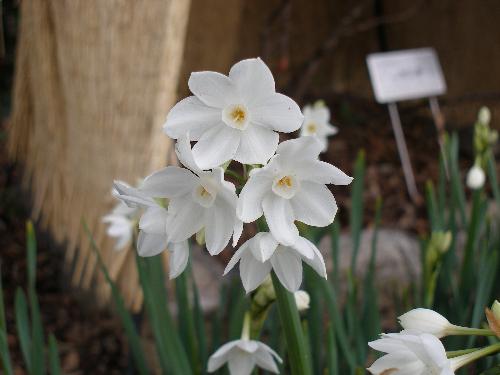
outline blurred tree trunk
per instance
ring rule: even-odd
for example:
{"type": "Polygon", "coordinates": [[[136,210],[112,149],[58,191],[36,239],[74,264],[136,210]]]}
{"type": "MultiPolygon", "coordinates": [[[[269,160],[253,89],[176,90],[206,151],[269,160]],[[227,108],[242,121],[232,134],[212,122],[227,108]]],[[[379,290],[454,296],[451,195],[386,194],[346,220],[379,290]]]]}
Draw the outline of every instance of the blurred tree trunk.
{"type": "Polygon", "coordinates": [[[21,19],[9,143],[9,153],[25,166],[25,180],[31,189],[34,203],[33,215],[49,228],[56,239],[67,244],[66,261],[72,272],[73,283],[87,289],[97,281],[99,294],[104,298],[108,292],[102,285],[94,256],[82,228],[82,218],[87,222],[102,250],[102,256],[112,275],[118,282],[129,304],[138,307],[142,300],[137,284],[134,251],[113,252],[100,219],[115,203],[110,193],[113,179],[121,179],[135,185],[137,179],[166,164],[171,145],[161,129],[166,113],[176,100],[178,81],[183,55],[190,0],[152,0],[145,2],[118,0],[31,0],[22,2],[21,19]]]}

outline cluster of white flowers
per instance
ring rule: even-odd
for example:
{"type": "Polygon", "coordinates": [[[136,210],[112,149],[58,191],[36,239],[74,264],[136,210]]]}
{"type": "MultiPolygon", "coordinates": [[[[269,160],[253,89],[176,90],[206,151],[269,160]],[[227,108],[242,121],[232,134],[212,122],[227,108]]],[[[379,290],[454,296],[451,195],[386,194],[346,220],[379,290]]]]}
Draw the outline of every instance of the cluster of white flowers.
{"type": "MultiPolygon", "coordinates": [[[[137,247],[140,256],[153,256],[168,248],[171,253],[170,278],[175,277],[182,273],[188,263],[189,251],[187,240],[193,235],[202,233],[209,253],[216,256],[231,242],[235,248],[243,230],[243,223],[251,223],[259,220],[261,231],[240,246],[227,266],[225,273],[229,272],[239,261],[241,279],[247,293],[257,288],[273,269],[283,285],[292,292],[297,292],[302,281],[302,261],[307,262],[320,276],[327,278],[324,259],[314,244],[300,236],[295,220],[313,226],[323,227],[332,223],[337,211],[337,204],[326,184],[347,185],[353,180],[337,168],[319,160],[319,154],[326,149],[326,137],[337,132],[329,122],[329,111],[325,106],[304,107],[305,117],[298,106],[291,98],[276,92],[274,79],[271,72],[260,58],[244,60],[234,65],[227,76],[214,72],[198,72],[191,75],[188,84],[193,95],[182,100],[173,107],[167,117],[163,131],[176,141],[176,153],[182,166],[169,166],[148,176],[137,189],[116,181],[114,187],[119,198],[133,210],[141,209],[137,247]],[[225,179],[225,172],[232,161],[238,161],[251,171],[240,178],[244,184],[238,197],[236,185],[225,179]],[[279,132],[292,133],[302,126],[301,138],[279,142],[279,132]]],[[[231,373],[249,374],[255,364],[275,373],[277,368],[272,358],[280,358],[264,344],[249,340],[239,340],[222,346],[211,358],[208,366],[210,372],[228,361],[231,373]],[[240,372],[233,371],[236,365],[240,372]]],[[[302,307],[309,304],[300,298],[302,307]]]]}
{"type": "Polygon", "coordinates": [[[367,370],[373,374],[379,375],[386,374],[401,375],[405,374],[426,375],[452,375],[459,368],[485,355],[489,354],[490,348],[474,350],[469,353],[449,358],[440,338],[450,335],[489,335],[494,333],[489,330],[462,327],[451,324],[445,317],[430,309],[418,308],[406,313],[398,318],[403,329],[400,333],[382,334],[381,338],[367,344],[372,348],[385,354],[374,362],[367,370]]]}

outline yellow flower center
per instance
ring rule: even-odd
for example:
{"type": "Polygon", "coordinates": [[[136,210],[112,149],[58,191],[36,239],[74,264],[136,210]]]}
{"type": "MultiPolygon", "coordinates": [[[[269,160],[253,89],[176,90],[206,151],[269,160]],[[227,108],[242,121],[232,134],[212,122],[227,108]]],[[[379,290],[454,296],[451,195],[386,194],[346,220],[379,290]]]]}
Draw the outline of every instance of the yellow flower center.
{"type": "Polygon", "coordinates": [[[250,118],[250,114],[247,108],[242,104],[234,104],[230,105],[223,109],[222,120],[229,126],[236,129],[241,130],[245,130],[249,123],[250,118]]]}
{"type": "Polygon", "coordinates": [[[284,176],[278,181],[278,185],[282,187],[288,187],[288,188],[292,186],[292,180],[290,176],[284,176]]]}
{"type": "Polygon", "coordinates": [[[244,109],[238,106],[237,106],[232,110],[231,114],[231,117],[236,124],[240,125],[244,123],[246,118],[246,113],[244,109]]]}
{"type": "Polygon", "coordinates": [[[316,134],[317,129],[317,125],[314,123],[309,123],[306,128],[308,133],[314,134],[315,132],[316,134]]]}

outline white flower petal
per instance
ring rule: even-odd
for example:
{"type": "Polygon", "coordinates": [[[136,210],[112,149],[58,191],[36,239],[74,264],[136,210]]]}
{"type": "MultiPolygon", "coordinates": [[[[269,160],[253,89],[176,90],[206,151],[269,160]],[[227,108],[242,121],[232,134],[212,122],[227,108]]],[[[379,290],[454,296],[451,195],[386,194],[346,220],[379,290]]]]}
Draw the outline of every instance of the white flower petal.
{"type": "Polygon", "coordinates": [[[379,339],[378,339],[368,343],[368,344],[372,349],[383,352],[384,353],[388,353],[396,351],[401,350],[401,342],[398,340],[390,338],[381,338],[379,339]]]}
{"type": "Polygon", "coordinates": [[[382,374],[387,371],[393,369],[399,369],[395,374],[405,374],[409,375],[414,374],[424,374],[421,372],[424,368],[423,363],[418,360],[411,352],[407,351],[400,351],[387,354],[380,358],[375,361],[367,370],[373,374],[377,375],[382,374]]]}
{"type": "Polygon", "coordinates": [[[270,262],[262,263],[255,259],[252,254],[248,253],[244,253],[240,260],[240,277],[246,293],[249,293],[258,287],[265,279],[268,275],[271,269],[271,265],[270,262]]]}
{"type": "Polygon", "coordinates": [[[226,266],[226,267],[223,274],[224,276],[229,272],[231,271],[241,258],[246,250],[251,251],[247,249],[251,243],[250,241],[253,239],[250,239],[240,246],[238,250],[234,253],[232,257],[226,266]]]}
{"type": "Polygon", "coordinates": [[[143,257],[147,257],[154,256],[160,253],[166,249],[167,245],[167,240],[166,235],[163,234],[147,233],[143,231],[140,231],[138,236],[137,245],[137,250],[139,255],[143,257]]]}
{"type": "Polygon", "coordinates": [[[242,234],[243,230],[243,222],[236,217],[235,220],[233,228],[233,239],[232,246],[235,247],[236,247],[239,240],[242,234]]]}
{"type": "Polygon", "coordinates": [[[279,156],[282,162],[290,160],[294,163],[297,161],[299,154],[301,156],[300,159],[305,160],[317,160],[319,155],[322,150],[322,147],[315,137],[302,137],[298,138],[292,139],[280,143],[275,153],[279,156]]]}
{"type": "Polygon", "coordinates": [[[178,158],[181,164],[188,168],[195,173],[198,174],[202,171],[201,170],[195,161],[193,155],[189,138],[191,134],[187,133],[180,137],[176,143],[175,147],[175,151],[178,158]]]}
{"type": "Polygon", "coordinates": [[[157,207],[149,207],[144,213],[141,218],[139,222],[139,228],[144,231],[148,233],[152,233],[161,234],[165,235],[167,226],[166,226],[168,214],[167,210],[164,208],[159,206],[157,207]]]}
{"type": "Polygon", "coordinates": [[[326,226],[332,223],[335,217],[338,208],[334,196],[325,185],[307,181],[301,181],[301,187],[290,201],[296,220],[300,221],[308,225],[320,227],[326,226]]]}
{"type": "Polygon", "coordinates": [[[198,184],[199,178],[187,169],[174,166],[170,166],[153,173],[145,178],[140,188],[142,193],[152,197],[163,198],[174,198],[191,192],[198,184]]]}
{"type": "Polygon", "coordinates": [[[237,341],[237,346],[242,350],[248,353],[252,353],[256,352],[259,348],[258,342],[253,340],[248,340],[242,339],[237,341]]]}
{"type": "Polygon", "coordinates": [[[232,341],[225,344],[218,349],[215,353],[211,355],[209,359],[207,368],[208,372],[213,372],[222,367],[227,360],[228,356],[231,354],[231,350],[237,345],[237,341],[232,341]]]}
{"type": "Polygon", "coordinates": [[[251,114],[251,122],[273,130],[287,133],[292,132],[300,128],[304,117],[295,101],[282,94],[277,93],[261,98],[254,102],[250,108],[251,114]]]}
{"type": "Polygon", "coordinates": [[[241,60],[232,67],[229,73],[229,77],[235,84],[241,96],[247,105],[251,105],[256,99],[269,96],[275,93],[275,84],[273,76],[266,64],[259,58],[241,60]]]}
{"type": "Polygon", "coordinates": [[[301,179],[308,180],[319,183],[325,184],[344,185],[348,185],[352,182],[353,178],[349,176],[336,167],[328,163],[322,161],[309,159],[296,163],[294,169],[301,179]]]}
{"type": "Polygon", "coordinates": [[[448,360],[445,349],[442,343],[436,336],[429,334],[423,334],[419,336],[422,342],[423,346],[430,361],[431,361],[440,367],[445,365],[448,360]]]}
{"type": "Polygon", "coordinates": [[[230,374],[235,375],[250,375],[252,371],[255,366],[255,362],[252,355],[248,354],[243,351],[233,351],[230,356],[228,361],[228,365],[230,374]]]}
{"type": "Polygon", "coordinates": [[[270,260],[274,271],[285,288],[292,292],[294,292],[298,290],[302,281],[302,264],[301,259],[296,252],[289,248],[282,246],[278,246],[278,247],[270,260]]]}
{"type": "Polygon", "coordinates": [[[176,198],[176,202],[172,201],[169,206],[169,215],[167,223],[169,242],[180,242],[185,240],[202,229],[205,223],[205,209],[197,203],[193,201],[189,198],[183,199],[176,198]]]}
{"type": "Polygon", "coordinates": [[[207,249],[211,255],[218,255],[228,244],[234,229],[235,212],[233,207],[220,199],[216,199],[212,207],[207,210],[207,213],[205,227],[205,236],[207,249]]]}
{"type": "Polygon", "coordinates": [[[227,161],[233,158],[240,143],[241,131],[229,127],[221,123],[203,134],[193,148],[193,156],[196,163],[201,169],[208,169],[220,166],[227,161]]]}
{"type": "Polygon", "coordinates": [[[318,273],[318,275],[326,279],[327,277],[326,267],[324,259],[322,255],[315,245],[313,245],[314,256],[311,260],[305,257],[301,258],[318,273]]]}
{"type": "Polygon", "coordinates": [[[272,179],[266,172],[261,169],[254,169],[251,174],[250,177],[240,193],[237,205],[237,215],[243,222],[248,223],[255,221],[263,214],[262,204],[265,194],[271,190],[272,184],[272,179]]]}
{"type": "Polygon", "coordinates": [[[203,133],[220,123],[222,118],[222,110],[210,107],[204,104],[201,100],[194,96],[190,96],[177,103],[170,111],[167,116],[166,121],[162,129],[170,138],[177,139],[189,132],[192,140],[198,140],[203,133]]]}
{"type": "Polygon", "coordinates": [[[279,373],[278,367],[273,359],[272,355],[267,351],[259,348],[260,350],[257,351],[254,355],[254,357],[256,365],[265,370],[269,371],[273,373],[279,373]]]}
{"type": "Polygon", "coordinates": [[[136,207],[142,207],[157,206],[157,203],[150,197],[148,197],[138,189],[130,187],[129,185],[121,181],[114,181],[113,186],[114,189],[113,194],[114,196],[124,202],[127,206],[135,208],[136,207]]]}
{"type": "Polygon", "coordinates": [[[423,308],[418,308],[407,312],[399,317],[399,322],[404,329],[409,330],[417,331],[421,333],[428,333],[440,338],[445,336],[447,327],[448,329],[451,325],[445,317],[438,313],[432,310],[423,308]]]}
{"type": "Polygon", "coordinates": [[[169,249],[171,252],[169,259],[169,278],[173,279],[180,275],[185,269],[188,263],[189,257],[189,246],[187,241],[183,241],[179,243],[169,243],[169,249]]]}
{"type": "Polygon", "coordinates": [[[317,249],[315,245],[304,237],[299,237],[292,247],[295,250],[303,257],[312,260],[315,256],[315,252],[317,249]]]}
{"type": "Polygon", "coordinates": [[[276,240],[280,243],[286,245],[293,245],[299,236],[298,230],[294,223],[293,211],[289,200],[282,198],[271,192],[270,192],[263,199],[262,205],[265,217],[270,230],[276,240]]]}
{"type": "Polygon", "coordinates": [[[255,235],[250,247],[251,251],[253,255],[258,261],[262,263],[270,259],[276,249],[278,244],[274,238],[270,233],[264,232],[260,232],[255,235]]]}
{"type": "Polygon", "coordinates": [[[234,101],[234,98],[238,96],[236,88],[233,82],[226,76],[216,72],[205,71],[201,72],[193,72],[190,77],[188,83],[189,88],[193,94],[208,106],[218,108],[223,108],[234,101]]]}
{"type": "Polygon", "coordinates": [[[279,135],[274,131],[255,124],[250,124],[247,129],[242,132],[241,139],[239,146],[234,157],[235,160],[243,164],[266,164],[268,161],[274,154],[278,145],[279,139],[279,135]]]}

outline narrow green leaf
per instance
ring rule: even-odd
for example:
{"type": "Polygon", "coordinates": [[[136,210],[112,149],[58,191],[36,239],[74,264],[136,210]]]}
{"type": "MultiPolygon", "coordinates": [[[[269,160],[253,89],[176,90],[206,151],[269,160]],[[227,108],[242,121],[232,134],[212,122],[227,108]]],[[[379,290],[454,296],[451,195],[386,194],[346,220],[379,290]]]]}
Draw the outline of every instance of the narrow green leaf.
{"type": "Polygon", "coordinates": [[[310,304],[307,313],[308,328],[310,351],[312,355],[312,359],[314,374],[320,374],[323,367],[323,322],[322,299],[320,295],[320,286],[318,281],[319,277],[314,270],[307,265],[304,265],[304,278],[306,289],[310,296],[310,304]]]}
{"type": "Polygon", "coordinates": [[[192,285],[194,300],[194,309],[195,329],[197,336],[199,355],[201,366],[201,373],[204,374],[206,373],[206,364],[208,360],[207,343],[206,336],[205,321],[200,299],[198,288],[192,272],[192,268],[190,268],[190,273],[192,285]]]}
{"type": "Polygon", "coordinates": [[[16,325],[19,342],[24,361],[27,369],[30,374],[32,369],[31,343],[30,324],[29,317],[27,300],[25,295],[23,291],[18,287],[16,291],[15,302],[15,307],[16,325]]]}
{"type": "Polygon", "coordinates": [[[45,343],[43,329],[43,325],[40,312],[40,308],[36,291],[36,279],[37,257],[37,248],[36,237],[32,223],[28,220],[26,227],[27,258],[28,296],[31,313],[31,326],[32,330],[31,345],[31,374],[36,375],[41,375],[45,373],[45,343]]]}
{"type": "Polygon", "coordinates": [[[183,347],[180,339],[175,328],[174,322],[168,308],[167,293],[164,283],[165,277],[161,256],[157,256],[150,258],[142,258],[138,256],[136,257],[139,274],[144,295],[146,309],[152,328],[155,339],[158,357],[164,373],[172,373],[176,375],[192,374],[191,367],[186,352],[183,347]]]}
{"type": "Polygon", "coordinates": [[[333,327],[335,333],[341,350],[351,370],[353,372],[356,366],[356,361],[351,348],[349,344],[348,337],[338,306],[339,306],[334,288],[327,280],[321,279],[322,288],[326,304],[333,327]]]}
{"type": "Polygon", "coordinates": [[[28,290],[31,312],[32,339],[31,356],[31,362],[32,368],[31,374],[40,375],[45,373],[45,343],[43,329],[43,324],[41,318],[40,309],[36,292],[32,289],[28,290]]]}
{"type": "Polygon", "coordinates": [[[328,375],[339,375],[339,362],[338,351],[336,342],[335,335],[332,324],[329,324],[327,332],[327,353],[328,375]]]}
{"type": "Polygon", "coordinates": [[[144,375],[149,373],[144,354],[140,341],[140,337],[138,333],[132,318],[126,307],[120,292],[111,278],[105,265],[102,260],[100,253],[100,249],[98,248],[90,231],[86,223],[83,221],[84,230],[90,241],[91,247],[97,259],[97,263],[104,275],[105,279],[111,290],[111,294],[116,307],[118,315],[122,322],[130,347],[135,366],[139,374],[144,375]]]}
{"type": "Polygon", "coordinates": [[[179,322],[181,339],[187,351],[192,366],[196,368],[195,372],[198,373],[201,368],[200,366],[198,352],[198,344],[195,329],[195,324],[193,310],[190,305],[187,278],[187,272],[184,272],[175,279],[175,283],[178,312],[178,320],[179,322]]]}
{"type": "Polygon", "coordinates": [[[350,226],[353,245],[351,263],[351,270],[354,276],[356,274],[355,269],[356,269],[357,259],[361,237],[363,214],[363,194],[364,186],[365,164],[365,155],[363,151],[360,151],[356,160],[354,170],[354,179],[352,184],[351,197],[351,205],[350,226]]]}
{"type": "Polygon", "coordinates": [[[59,352],[57,342],[52,333],[51,335],[50,333],[48,343],[49,341],[49,362],[50,374],[53,375],[58,375],[62,373],[61,368],[59,356],[59,352]]]}
{"type": "Polygon", "coordinates": [[[6,375],[10,375],[13,373],[7,339],[7,331],[5,315],[4,303],[3,290],[2,279],[1,266],[0,268],[0,358],[2,365],[3,370],[6,375]]]}
{"type": "Polygon", "coordinates": [[[32,222],[28,221],[26,225],[26,232],[27,254],[27,268],[28,284],[28,288],[34,288],[36,283],[36,269],[37,257],[36,252],[37,247],[36,238],[32,222]]]}
{"type": "Polygon", "coordinates": [[[277,303],[283,330],[285,335],[288,355],[292,375],[308,375],[312,374],[311,359],[311,355],[308,351],[294,297],[292,293],[285,289],[273,271],[272,271],[272,279],[277,299],[277,303]]]}

